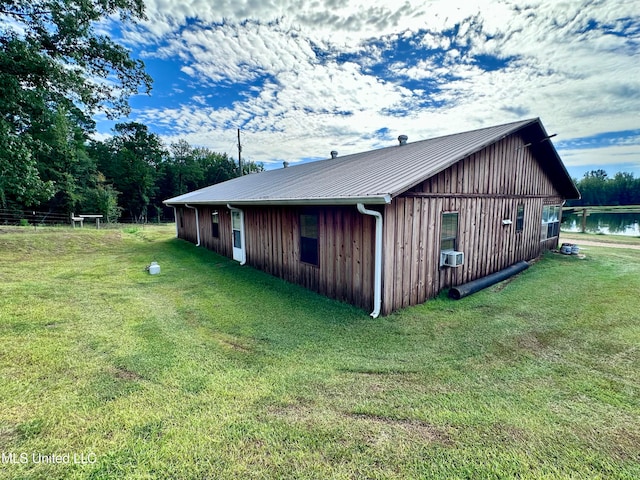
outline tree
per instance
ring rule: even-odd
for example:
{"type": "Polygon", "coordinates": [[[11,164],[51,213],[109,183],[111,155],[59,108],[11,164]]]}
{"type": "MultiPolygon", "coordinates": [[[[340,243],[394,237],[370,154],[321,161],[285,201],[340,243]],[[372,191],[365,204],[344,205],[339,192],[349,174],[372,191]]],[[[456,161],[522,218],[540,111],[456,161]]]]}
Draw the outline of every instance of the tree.
{"type": "Polygon", "coordinates": [[[54,195],[45,203],[51,211],[63,212],[68,214],[78,210],[82,200],[97,174],[95,161],[88,156],[86,149],[84,132],[73,122],[73,118],[61,108],[44,116],[45,125],[34,124],[32,136],[35,140],[33,154],[36,158],[39,166],[40,176],[43,180],[51,182],[54,187],[54,195]]]}
{"type": "Polygon", "coordinates": [[[573,180],[581,194],[581,199],[577,200],[572,200],[568,202],[568,206],[592,206],[615,205],[636,205],[640,204],[640,178],[636,179],[632,173],[622,172],[616,173],[613,178],[609,178],[605,171],[600,169],[587,172],[581,180],[573,180]]]}
{"type": "Polygon", "coordinates": [[[607,175],[605,171],[601,169],[587,172],[584,176],[579,185],[579,187],[584,205],[607,205],[609,201],[606,185],[607,181],[607,175]]]}
{"type": "Polygon", "coordinates": [[[105,35],[98,34],[96,27],[99,21],[118,17],[124,23],[144,18],[144,0],[0,0],[0,114],[0,143],[12,147],[15,154],[2,160],[0,173],[14,175],[16,183],[10,188],[0,184],[0,198],[4,204],[11,201],[34,205],[54,194],[55,190],[51,185],[57,181],[44,179],[35,153],[47,151],[48,146],[42,132],[51,126],[55,112],[64,111],[72,124],[79,127],[85,134],[95,128],[91,116],[99,110],[111,117],[129,113],[128,98],[140,90],[150,91],[151,78],[144,72],[144,63],[131,58],[128,51],[105,35]]]}
{"type": "Polygon", "coordinates": [[[204,177],[202,169],[198,162],[197,150],[193,149],[186,140],[181,140],[176,143],[173,143],[170,148],[171,154],[169,160],[164,164],[170,167],[169,170],[173,185],[173,194],[178,195],[199,188],[204,177]]]}
{"type": "Polygon", "coordinates": [[[220,183],[239,176],[238,167],[234,160],[225,153],[220,154],[212,151],[206,148],[199,148],[195,151],[198,163],[203,172],[203,176],[202,187],[215,184],[220,183]]]}
{"type": "Polygon", "coordinates": [[[1,118],[0,121],[0,204],[1,208],[18,207],[25,205],[36,205],[52,196],[54,192],[53,181],[43,181],[40,177],[36,162],[31,153],[25,138],[19,138],[1,118]]]}
{"type": "Polygon", "coordinates": [[[157,135],[150,133],[145,125],[134,122],[116,124],[115,129],[116,135],[106,143],[106,153],[103,149],[98,159],[98,168],[113,185],[114,189],[120,193],[119,198],[120,205],[128,214],[131,220],[137,222],[142,221],[146,218],[151,199],[154,195],[156,190],[157,170],[166,157],[167,153],[157,135]]]}
{"type": "Polygon", "coordinates": [[[640,202],[640,195],[637,188],[640,187],[640,182],[634,178],[633,174],[625,172],[619,172],[614,175],[610,182],[611,184],[611,196],[615,199],[615,203],[610,204],[631,205],[640,202]]]}

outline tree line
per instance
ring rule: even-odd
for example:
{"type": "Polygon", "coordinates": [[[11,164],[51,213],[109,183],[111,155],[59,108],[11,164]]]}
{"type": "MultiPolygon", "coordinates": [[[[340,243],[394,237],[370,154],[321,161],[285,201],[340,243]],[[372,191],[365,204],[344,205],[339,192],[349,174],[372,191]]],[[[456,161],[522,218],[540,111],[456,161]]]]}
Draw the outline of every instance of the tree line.
{"type": "MultiPolygon", "coordinates": [[[[142,221],[163,216],[162,200],[198,188],[235,177],[242,173],[234,161],[225,154],[191,146],[182,140],[167,147],[143,124],[132,122],[116,124],[113,137],[104,141],[92,140],[96,114],[103,114],[112,119],[124,118],[130,111],[128,100],[132,94],[150,93],[152,82],[142,61],[132,58],[128,50],[101,32],[100,22],[116,20],[122,23],[134,23],[145,18],[143,0],[0,0],[0,114],[0,208],[17,210],[34,209],[68,213],[97,213],[112,221],[119,219],[142,221]]],[[[249,163],[242,168],[246,172],[262,170],[261,165],[249,163]]]]}
{"type": "Polygon", "coordinates": [[[574,182],[581,194],[580,200],[571,200],[567,201],[567,206],[606,206],[629,205],[640,205],[640,178],[634,178],[633,173],[619,172],[610,178],[603,169],[588,171],[581,180],[574,179],[574,182]]]}
{"type": "MultiPolygon", "coordinates": [[[[264,167],[251,163],[243,167],[244,173],[226,153],[218,153],[180,141],[167,147],[144,124],[129,122],[116,124],[113,137],[104,141],[91,140],[95,127],[94,115],[102,114],[112,119],[124,118],[130,111],[128,100],[131,95],[150,92],[152,81],[142,61],[132,58],[128,50],[102,32],[101,22],[118,21],[125,25],[145,19],[144,0],[0,0],[0,166],[0,209],[36,209],[62,213],[99,213],[110,221],[121,219],[140,221],[163,218],[162,200],[252,171],[259,171],[264,167]]],[[[613,205],[640,204],[640,180],[627,173],[619,173],[610,179],[602,169],[588,173],[576,183],[582,195],[581,200],[571,201],[570,205],[613,205]]]]}

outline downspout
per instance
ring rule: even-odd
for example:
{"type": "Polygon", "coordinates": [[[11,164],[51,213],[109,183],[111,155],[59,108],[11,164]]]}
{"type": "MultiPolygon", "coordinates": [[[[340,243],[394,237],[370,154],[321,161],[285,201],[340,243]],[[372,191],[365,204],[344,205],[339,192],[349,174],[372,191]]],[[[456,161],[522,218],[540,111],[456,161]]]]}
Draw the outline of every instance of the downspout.
{"type": "Polygon", "coordinates": [[[363,203],[358,203],[357,206],[358,211],[362,214],[373,216],[375,217],[375,250],[374,273],[374,309],[370,315],[373,319],[379,316],[381,309],[382,287],[382,257],[383,223],[383,218],[381,213],[373,210],[366,209],[363,203]]]}
{"type": "Polygon", "coordinates": [[[178,221],[177,208],[174,206],[173,205],[174,216],[176,227],[176,238],[179,238],[179,228],[178,221]]]}
{"type": "Polygon", "coordinates": [[[197,241],[196,246],[200,246],[201,241],[200,238],[199,218],[197,207],[193,207],[185,203],[185,207],[195,210],[196,225],[197,235],[197,241]]]}

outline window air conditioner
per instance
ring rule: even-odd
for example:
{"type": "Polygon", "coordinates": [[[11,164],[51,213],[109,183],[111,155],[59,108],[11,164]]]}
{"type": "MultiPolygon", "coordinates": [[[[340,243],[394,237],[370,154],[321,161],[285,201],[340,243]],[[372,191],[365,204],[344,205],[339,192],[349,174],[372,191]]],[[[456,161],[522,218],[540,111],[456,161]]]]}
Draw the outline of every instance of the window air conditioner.
{"type": "Polygon", "coordinates": [[[457,266],[463,265],[464,261],[464,253],[459,251],[449,250],[441,251],[440,266],[458,267],[457,266]]]}

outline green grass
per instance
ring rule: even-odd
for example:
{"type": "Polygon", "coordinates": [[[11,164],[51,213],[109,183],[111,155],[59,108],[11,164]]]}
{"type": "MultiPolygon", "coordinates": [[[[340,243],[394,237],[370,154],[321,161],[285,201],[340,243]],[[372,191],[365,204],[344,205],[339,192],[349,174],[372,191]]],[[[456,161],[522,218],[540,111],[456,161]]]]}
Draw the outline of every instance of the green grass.
{"type": "Polygon", "coordinates": [[[211,478],[374,479],[401,478],[640,478],[640,251],[590,247],[585,259],[550,253],[516,278],[455,302],[443,296],[382,319],[372,320],[366,312],[317,295],[174,238],[171,227],[136,230],[27,230],[0,234],[0,450],[6,461],[0,465],[0,478],[211,478]],[[69,463],[34,463],[32,455],[70,454],[69,463]],[[162,274],[151,276],[143,270],[153,259],[161,265],[162,274]],[[7,463],[9,453],[28,455],[27,463],[7,463]],[[86,456],[87,464],[73,463],[73,454],[86,456]]]}
{"type": "Polygon", "coordinates": [[[621,244],[627,245],[640,246],[640,237],[616,235],[595,234],[575,232],[567,232],[561,231],[560,236],[560,242],[567,240],[574,242],[579,245],[580,241],[589,241],[602,243],[621,244]]]}

